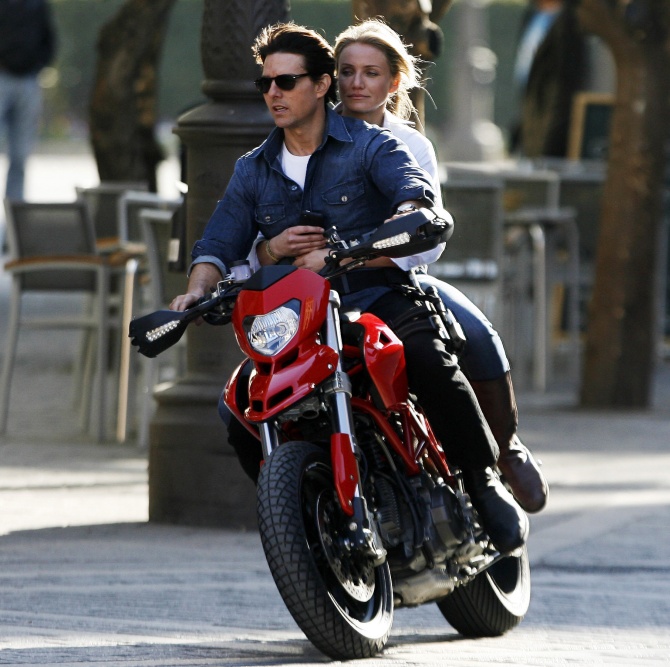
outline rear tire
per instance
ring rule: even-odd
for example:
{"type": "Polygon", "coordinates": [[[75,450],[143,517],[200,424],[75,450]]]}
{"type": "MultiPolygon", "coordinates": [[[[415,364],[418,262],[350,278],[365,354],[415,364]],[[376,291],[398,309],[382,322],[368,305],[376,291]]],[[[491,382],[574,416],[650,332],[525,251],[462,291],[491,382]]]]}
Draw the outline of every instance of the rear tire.
{"type": "Polygon", "coordinates": [[[342,541],[340,527],[347,519],[340,509],[335,496],[332,471],[327,453],[321,448],[306,442],[293,442],[282,445],[275,450],[262,468],[258,483],[258,499],[257,506],[260,535],[268,564],[278,589],[290,613],[310,641],[320,650],[331,658],[341,660],[372,657],[383,649],[388,639],[393,620],[393,591],[388,563],[374,568],[369,558],[347,551],[342,541]]]}
{"type": "Polygon", "coordinates": [[[469,584],[457,588],[447,597],[437,603],[438,607],[445,618],[458,632],[467,637],[487,637],[500,636],[518,625],[523,619],[529,607],[531,587],[529,560],[525,546],[520,555],[505,557],[480,574],[469,584]]]}

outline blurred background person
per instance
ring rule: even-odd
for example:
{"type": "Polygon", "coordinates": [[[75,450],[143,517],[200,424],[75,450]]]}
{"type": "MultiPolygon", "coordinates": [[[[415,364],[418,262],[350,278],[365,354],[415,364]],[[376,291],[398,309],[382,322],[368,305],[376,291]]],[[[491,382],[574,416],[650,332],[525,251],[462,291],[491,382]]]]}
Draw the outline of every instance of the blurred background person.
{"type": "Polygon", "coordinates": [[[42,94],[38,79],[39,72],[54,59],[56,42],[55,31],[50,8],[46,0],[0,0],[0,141],[5,140],[9,162],[5,194],[9,199],[24,199],[24,179],[26,162],[34,147],[38,134],[42,100],[42,94]]]}
{"type": "Polygon", "coordinates": [[[510,152],[519,153],[525,157],[566,157],[573,96],[587,84],[587,52],[585,38],[579,26],[575,10],[577,0],[531,0],[522,20],[514,71],[514,75],[520,101],[520,116],[511,132],[510,152]]]}

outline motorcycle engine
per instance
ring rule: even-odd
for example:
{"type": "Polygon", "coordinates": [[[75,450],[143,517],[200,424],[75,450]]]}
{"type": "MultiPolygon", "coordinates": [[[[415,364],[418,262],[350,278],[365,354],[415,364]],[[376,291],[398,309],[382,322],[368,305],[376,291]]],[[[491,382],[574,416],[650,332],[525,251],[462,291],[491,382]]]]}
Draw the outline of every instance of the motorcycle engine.
{"type": "Polygon", "coordinates": [[[445,484],[437,484],[429,491],[430,507],[430,516],[431,544],[436,544],[443,548],[439,549],[445,558],[451,556],[459,547],[467,537],[467,532],[463,518],[461,503],[455,491],[445,484]]]}
{"type": "Polygon", "coordinates": [[[374,497],[379,529],[384,544],[388,551],[389,562],[394,572],[417,572],[444,562],[456,553],[467,539],[468,534],[463,516],[462,505],[455,491],[444,484],[436,484],[424,473],[411,480],[398,483],[396,479],[378,475],[374,476],[374,497]]]}
{"type": "Polygon", "coordinates": [[[436,480],[426,471],[407,479],[391,459],[392,455],[383,443],[374,436],[361,439],[365,459],[364,468],[367,473],[367,481],[379,531],[388,553],[388,558],[392,571],[410,574],[444,562],[459,549],[468,536],[467,522],[464,518],[464,502],[455,490],[445,484],[441,479],[436,480]]]}

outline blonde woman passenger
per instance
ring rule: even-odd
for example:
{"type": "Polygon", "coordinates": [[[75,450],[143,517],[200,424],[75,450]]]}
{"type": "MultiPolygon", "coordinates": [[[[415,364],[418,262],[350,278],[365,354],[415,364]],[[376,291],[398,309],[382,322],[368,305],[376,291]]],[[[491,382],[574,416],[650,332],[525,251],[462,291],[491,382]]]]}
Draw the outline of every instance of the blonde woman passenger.
{"type": "MultiPolygon", "coordinates": [[[[367,20],[347,28],[336,39],[334,48],[337,67],[337,80],[340,103],[337,107],[342,115],[352,117],[387,129],[406,144],[419,164],[431,176],[436,194],[441,192],[435,151],[431,143],[409,121],[415,111],[408,92],[420,86],[421,75],[416,58],[411,55],[399,35],[381,20],[367,20]]],[[[546,504],[548,485],[536,461],[517,436],[518,414],[509,365],[501,339],[484,314],[464,295],[454,287],[425,274],[419,274],[419,281],[423,287],[434,286],[447,307],[453,312],[465,331],[468,343],[460,364],[471,384],[500,449],[499,467],[520,505],[528,512],[539,512],[546,504]]],[[[434,260],[434,258],[414,258],[406,268],[434,260]]]]}

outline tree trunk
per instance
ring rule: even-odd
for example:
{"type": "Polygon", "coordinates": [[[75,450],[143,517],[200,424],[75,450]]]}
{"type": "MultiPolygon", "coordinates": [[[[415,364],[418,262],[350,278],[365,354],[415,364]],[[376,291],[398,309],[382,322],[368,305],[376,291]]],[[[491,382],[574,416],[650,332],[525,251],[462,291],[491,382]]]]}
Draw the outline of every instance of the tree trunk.
{"type": "Polygon", "coordinates": [[[636,0],[637,17],[646,12],[644,25],[631,25],[631,13],[625,14],[623,0],[616,7],[608,0],[582,0],[579,12],[583,28],[602,37],[612,50],[616,66],[618,82],[612,121],[608,170],[604,191],[593,293],[590,305],[580,403],[585,407],[645,407],[649,406],[658,339],[658,276],[664,265],[661,259],[663,177],[665,165],[665,148],[669,135],[668,75],[670,64],[667,32],[670,28],[670,13],[666,2],[655,0],[636,0]]]}
{"type": "Polygon", "coordinates": [[[156,118],[157,71],[169,13],[176,0],[127,0],[116,15],[101,29],[98,42],[98,57],[95,84],[90,106],[90,137],[101,181],[146,181],[152,191],[156,191],[156,166],[163,158],[163,153],[154,133],[156,118]]]}

